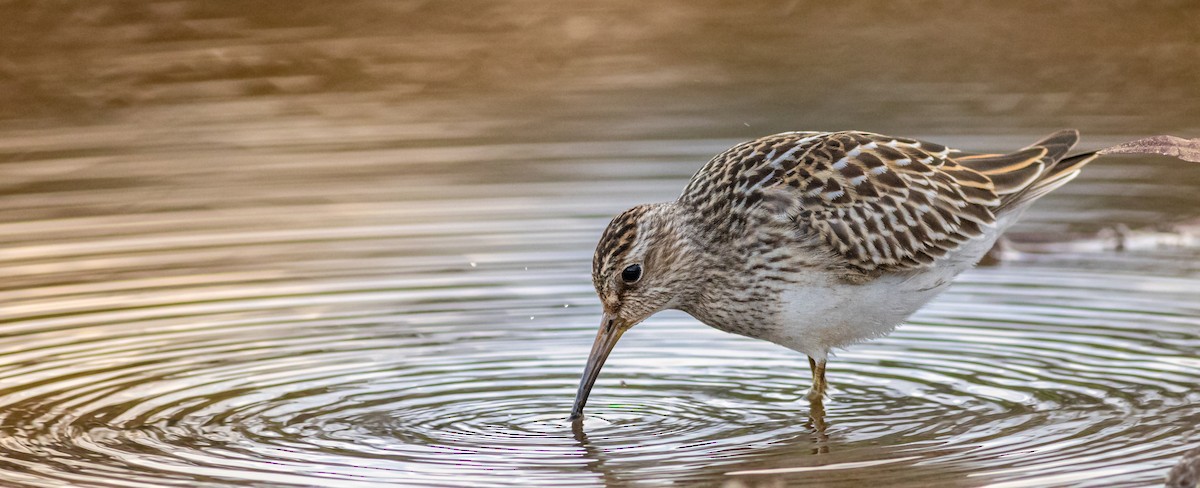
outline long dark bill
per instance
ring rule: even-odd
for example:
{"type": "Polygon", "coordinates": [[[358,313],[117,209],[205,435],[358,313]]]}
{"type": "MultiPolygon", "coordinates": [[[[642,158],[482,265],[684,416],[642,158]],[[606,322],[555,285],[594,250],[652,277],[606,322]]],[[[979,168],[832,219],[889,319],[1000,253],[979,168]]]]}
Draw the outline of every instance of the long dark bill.
{"type": "Polygon", "coordinates": [[[609,314],[605,313],[590,353],[583,373],[569,420],[574,421],[581,419],[583,410],[591,390],[607,358],[619,339],[628,327],[622,320],[609,314]]]}

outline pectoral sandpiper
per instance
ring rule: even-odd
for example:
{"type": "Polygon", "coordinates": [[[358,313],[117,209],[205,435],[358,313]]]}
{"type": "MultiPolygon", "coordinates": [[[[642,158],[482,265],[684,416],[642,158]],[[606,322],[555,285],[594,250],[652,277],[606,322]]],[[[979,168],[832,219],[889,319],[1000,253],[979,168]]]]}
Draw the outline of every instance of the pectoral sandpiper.
{"type": "Polygon", "coordinates": [[[785,132],[739,144],[718,155],[698,171],[675,202],[635,206],[614,218],[603,234],[594,253],[592,279],[603,306],[604,315],[579,386],[571,417],[580,419],[590,391],[608,355],[624,332],[660,310],[679,309],[720,330],[775,343],[808,355],[812,372],[811,399],[825,396],[825,363],[831,350],[885,335],[947,287],[955,276],[974,265],[1030,204],[1076,177],[1082,167],[1103,153],[1156,153],[1200,161],[1200,141],[1158,136],[1099,151],[1067,156],[1079,137],[1075,130],[1062,130],[1012,154],[973,154],[922,141],[863,132],[785,132]]]}

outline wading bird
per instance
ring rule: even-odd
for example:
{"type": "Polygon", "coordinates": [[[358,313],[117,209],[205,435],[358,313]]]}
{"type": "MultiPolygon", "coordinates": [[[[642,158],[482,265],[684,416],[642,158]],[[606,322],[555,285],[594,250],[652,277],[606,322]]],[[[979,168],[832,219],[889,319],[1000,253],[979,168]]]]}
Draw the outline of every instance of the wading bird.
{"type": "Polygon", "coordinates": [[[660,310],[676,308],[719,330],[776,343],[808,356],[813,377],[809,398],[817,401],[825,395],[825,366],[830,350],[885,335],[951,284],[952,278],[974,265],[1033,202],[1075,178],[1086,164],[1103,153],[1155,153],[1200,162],[1200,142],[1161,135],[1093,152],[1068,156],[1079,137],[1077,131],[1064,129],[1020,150],[1006,154],[967,153],[928,142],[863,132],[786,132],[738,144],[713,158],[695,174],[675,202],[638,205],[615,217],[604,231],[593,256],[592,280],[603,306],[603,318],[580,383],[571,417],[578,420],[606,358],[624,332],[660,310]]]}

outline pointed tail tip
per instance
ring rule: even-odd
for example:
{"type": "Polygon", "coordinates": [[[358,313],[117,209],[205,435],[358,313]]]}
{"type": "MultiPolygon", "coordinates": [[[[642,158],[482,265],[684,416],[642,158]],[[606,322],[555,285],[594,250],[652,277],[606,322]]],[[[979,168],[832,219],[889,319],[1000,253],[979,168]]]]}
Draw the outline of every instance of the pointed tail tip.
{"type": "Polygon", "coordinates": [[[1080,138],[1080,133],[1077,129],[1071,128],[1059,130],[1044,138],[1043,140],[1062,139],[1076,141],[1080,138]]]}
{"type": "Polygon", "coordinates": [[[1191,162],[1200,162],[1200,139],[1187,139],[1166,135],[1160,135],[1128,142],[1097,151],[1098,154],[1155,154],[1169,156],[1191,162]]]}
{"type": "Polygon", "coordinates": [[[1025,149],[1043,147],[1047,149],[1050,161],[1055,161],[1061,158],[1074,147],[1079,140],[1080,136],[1079,131],[1075,129],[1062,129],[1044,137],[1025,149]]]}

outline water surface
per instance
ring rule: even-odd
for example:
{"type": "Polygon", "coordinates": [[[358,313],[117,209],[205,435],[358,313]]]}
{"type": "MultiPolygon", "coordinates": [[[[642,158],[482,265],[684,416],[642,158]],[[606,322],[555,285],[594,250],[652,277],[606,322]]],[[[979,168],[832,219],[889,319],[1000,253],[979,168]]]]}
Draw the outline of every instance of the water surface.
{"type": "Polygon", "coordinates": [[[1054,12],[1075,22],[1050,22],[1034,11],[878,8],[853,1],[838,9],[791,2],[759,10],[670,3],[649,11],[633,3],[564,10],[551,1],[472,9],[433,2],[366,2],[327,8],[304,2],[246,12],[231,2],[163,2],[140,6],[102,2],[70,11],[77,24],[60,24],[34,3],[3,6],[22,26],[3,38],[12,53],[0,69],[8,98],[0,124],[0,482],[6,486],[589,486],[658,485],[1141,486],[1158,484],[1177,457],[1200,441],[1200,166],[1150,158],[1106,158],[1028,213],[1003,264],[973,270],[891,336],[837,353],[828,375],[837,392],[816,423],[803,396],[809,380],[804,356],[775,346],[717,332],[678,312],[662,313],[627,333],[603,371],[581,430],[564,422],[600,313],[590,282],[591,249],[610,216],[635,203],[669,200],[711,155],[742,139],[783,130],[857,128],[928,138],[969,149],[1010,150],[1061,126],[1080,127],[1090,149],[1158,132],[1200,136],[1197,67],[1196,9],[1122,13],[1084,4],[1054,12]],[[988,63],[975,57],[1005,32],[1016,46],[988,63]],[[1122,15],[1131,33],[1096,34],[1086,26],[1122,15]]]}

